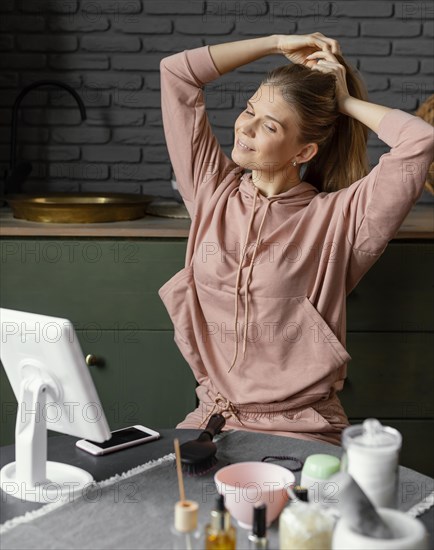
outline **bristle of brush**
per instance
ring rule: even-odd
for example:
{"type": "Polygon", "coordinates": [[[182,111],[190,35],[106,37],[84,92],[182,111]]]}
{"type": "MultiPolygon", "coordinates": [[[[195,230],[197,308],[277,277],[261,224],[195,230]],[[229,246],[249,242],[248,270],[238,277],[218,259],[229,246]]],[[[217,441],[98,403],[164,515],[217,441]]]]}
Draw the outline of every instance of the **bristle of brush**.
{"type": "Polygon", "coordinates": [[[199,476],[204,475],[211,471],[214,468],[218,461],[215,455],[214,455],[209,458],[198,463],[193,464],[189,464],[182,461],[182,468],[183,472],[190,476],[199,476]]]}
{"type": "Polygon", "coordinates": [[[220,433],[225,424],[225,419],[223,415],[219,414],[213,414],[210,418],[206,427],[200,434],[197,439],[188,441],[182,444],[180,448],[182,467],[183,471],[190,475],[202,475],[210,471],[216,465],[217,461],[216,455],[217,447],[213,441],[214,436],[220,433]]]}

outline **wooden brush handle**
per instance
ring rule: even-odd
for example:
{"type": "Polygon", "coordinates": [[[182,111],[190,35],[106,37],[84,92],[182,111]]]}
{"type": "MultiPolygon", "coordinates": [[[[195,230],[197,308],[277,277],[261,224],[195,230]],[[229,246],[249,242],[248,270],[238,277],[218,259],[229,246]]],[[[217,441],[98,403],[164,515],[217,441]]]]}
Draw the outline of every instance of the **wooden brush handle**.
{"type": "Polygon", "coordinates": [[[200,440],[209,438],[212,440],[214,436],[221,432],[221,431],[225,425],[226,421],[225,417],[221,414],[213,414],[210,418],[207,425],[205,429],[202,433],[199,438],[200,440]]]}

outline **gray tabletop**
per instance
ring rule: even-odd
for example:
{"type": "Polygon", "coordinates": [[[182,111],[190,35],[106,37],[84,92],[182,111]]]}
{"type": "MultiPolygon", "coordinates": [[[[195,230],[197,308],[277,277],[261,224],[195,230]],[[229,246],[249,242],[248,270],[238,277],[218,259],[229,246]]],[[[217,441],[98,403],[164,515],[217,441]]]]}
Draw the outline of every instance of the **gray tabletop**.
{"type": "MultiPolygon", "coordinates": [[[[172,462],[128,478],[135,483],[135,505],[126,506],[114,501],[113,491],[83,505],[79,499],[56,510],[6,530],[2,535],[1,550],[12,548],[129,548],[171,548],[170,524],[173,517],[173,504],[178,500],[175,469],[172,462]]],[[[312,453],[325,453],[340,457],[343,449],[325,443],[240,431],[232,431],[224,435],[218,442],[218,463],[214,469],[200,477],[190,477],[185,480],[187,496],[200,502],[200,522],[202,529],[216,500],[209,488],[214,487],[213,476],[217,469],[230,463],[253,460],[259,460],[268,455],[291,455],[303,461],[312,453]]],[[[200,432],[196,430],[184,430],[162,429],[160,440],[141,445],[101,457],[93,456],[75,447],[76,438],[65,436],[48,437],[48,459],[75,465],[90,472],[98,482],[129,471],[148,462],[173,453],[173,439],[177,436],[181,443],[196,437],[200,432]]],[[[400,467],[400,479],[401,489],[398,507],[406,511],[434,490],[434,480],[407,468],[400,467]]],[[[27,513],[41,509],[43,505],[22,501],[1,493],[0,524],[27,513]]],[[[434,537],[434,506],[418,518],[425,524],[430,535],[431,548],[434,537]]],[[[14,446],[0,447],[0,466],[14,460],[14,446]]],[[[269,528],[270,548],[277,548],[278,521],[269,528]]],[[[248,533],[237,527],[237,548],[245,548],[248,533]]],[[[296,483],[300,482],[300,471],[296,471],[296,483]]]]}

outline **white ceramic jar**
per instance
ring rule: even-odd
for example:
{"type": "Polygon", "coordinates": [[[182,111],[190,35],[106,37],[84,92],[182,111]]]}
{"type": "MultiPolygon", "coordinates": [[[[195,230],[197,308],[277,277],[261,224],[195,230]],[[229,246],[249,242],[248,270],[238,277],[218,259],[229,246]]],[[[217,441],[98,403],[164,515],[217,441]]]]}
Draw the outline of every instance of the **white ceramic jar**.
{"type": "Polygon", "coordinates": [[[396,429],[386,426],[382,426],[378,420],[369,417],[360,425],[351,426],[345,429],[342,434],[342,443],[344,450],[341,466],[343,470],[348,472],[355,480],[371,501],[375,507],[396,508],[397,504],[399,473],[399,453],[402,442],[402,436],[396,429]]]}
{"type": "Polygon", "coordinates": [[[332,550],[428,550],[428,535],[424,525],[421,521],[408,515],[404,512],[398,510],[383,508],[379,508],[377,511],[385,522],[391,529],[394,535],[394,539],[381,539],[369,537],[359,534],[351,530],[343,518],[338,521],[333,533],[332,544],[332,550]]]}

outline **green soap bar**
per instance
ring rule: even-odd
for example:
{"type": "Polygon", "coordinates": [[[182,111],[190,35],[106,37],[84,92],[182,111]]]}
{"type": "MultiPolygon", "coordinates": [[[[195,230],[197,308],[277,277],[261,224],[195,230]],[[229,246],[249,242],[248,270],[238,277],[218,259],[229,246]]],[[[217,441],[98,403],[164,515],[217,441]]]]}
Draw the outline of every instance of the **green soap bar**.
{"type": "Polygon", "coordinates": [[[340,459],[334,456],[326,454],[313,454],[308,457],[305,462],[303,468],[303,474],[312,478],[327,479],[340,470],[340,459]]]}

